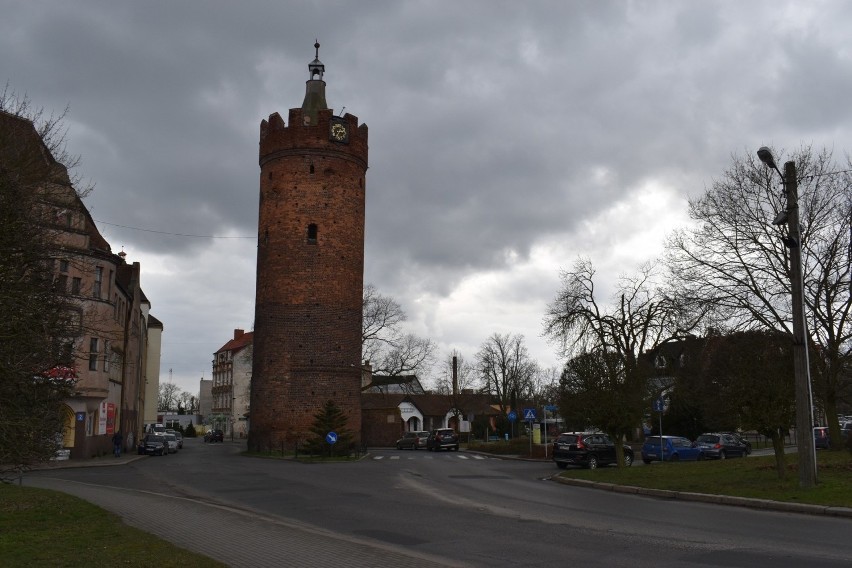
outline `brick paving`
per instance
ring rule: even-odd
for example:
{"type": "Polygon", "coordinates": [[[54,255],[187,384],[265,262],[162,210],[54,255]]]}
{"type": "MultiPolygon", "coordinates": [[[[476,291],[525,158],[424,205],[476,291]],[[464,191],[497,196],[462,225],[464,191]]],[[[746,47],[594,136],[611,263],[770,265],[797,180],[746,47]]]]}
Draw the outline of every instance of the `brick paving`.
{"type": "Polygon", "coordinates": [[[25,485],[57,490],[79,497],[117,514],[129,525],[153,534],[186,549],[197,552],[233,567],[270,567],[297,566],[306,568],[335,566],[364,567],[402,566],[419,568],[466,565],[373,541],[365,541],[294,522],[246,511],[179,497],[168,496],[156,493],[95,485],[45,477],[24,477],[25,485]]]}

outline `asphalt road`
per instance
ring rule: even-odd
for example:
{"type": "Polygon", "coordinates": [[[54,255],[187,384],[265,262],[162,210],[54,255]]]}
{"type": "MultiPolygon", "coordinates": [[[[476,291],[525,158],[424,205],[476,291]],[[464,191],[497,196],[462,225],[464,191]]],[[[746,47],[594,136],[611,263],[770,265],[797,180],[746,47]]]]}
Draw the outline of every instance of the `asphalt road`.
{"type": "Polygon", "coordinates": [[[567,486],[548,480],[559,470],[551,463],[503,460],[456,452],[378,450],[357,463],[305,464],[240,456],[240,443],[208,444],[188,439],[184,450],[168,457],[148,457],[117,467],[92,467],[33,472],[25,476],[24,484],[54,488],[76,494],[116,512],[133,525],[234,566],[565,566],[579,564],[594,566],[763,567],[849,567],[852,563],[852,520],[660,499],[567,486]]]}

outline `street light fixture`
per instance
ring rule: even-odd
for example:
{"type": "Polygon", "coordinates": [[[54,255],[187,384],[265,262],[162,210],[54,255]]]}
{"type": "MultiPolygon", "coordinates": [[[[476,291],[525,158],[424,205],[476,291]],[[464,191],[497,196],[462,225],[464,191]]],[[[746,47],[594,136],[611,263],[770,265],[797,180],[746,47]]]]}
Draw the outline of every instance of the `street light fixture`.
{"type": "Polygon", "coordinates": [[[787,224],[787,234],[782,240],[790,252],[790,276],[792,297],[793,345],[796,409],[796,431],[800,487],[805,488],[815,487],[817,481],[817,469],[815,447],[813,435],[813,406],[808,353],[808,336],[804,314],[804,282],[801,255],[801,239],[799,221],[797,180],[795,161],[786,161],[783,175],[779,170],[768,147],[761,147],[757,153],[758,157],[766,166],[774,169],[779,175],[784,183],[787,205],[785,210],[776,215],[773,224],[780,225],[787,224]]]}

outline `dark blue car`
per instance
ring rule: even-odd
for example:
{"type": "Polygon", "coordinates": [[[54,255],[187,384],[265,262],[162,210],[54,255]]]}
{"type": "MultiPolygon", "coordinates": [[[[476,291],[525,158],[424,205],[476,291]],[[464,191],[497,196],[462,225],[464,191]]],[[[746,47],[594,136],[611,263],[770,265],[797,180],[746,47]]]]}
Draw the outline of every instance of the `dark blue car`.
{"type": "Polygon", "coordinates": [[[705,455],[703,450],[687,438],[676,436],[650,436],[646,438],[642,448],[642,460],[646,465],[654,461],[699,461],[705,459],[705,455]]]}

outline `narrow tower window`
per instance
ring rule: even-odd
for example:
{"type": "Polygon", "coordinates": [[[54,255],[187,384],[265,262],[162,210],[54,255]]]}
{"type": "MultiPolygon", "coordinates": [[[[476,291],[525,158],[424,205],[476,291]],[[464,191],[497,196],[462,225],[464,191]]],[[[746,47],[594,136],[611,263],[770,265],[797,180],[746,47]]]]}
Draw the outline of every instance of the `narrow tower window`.
{"type": "Polygon", "coordinates": [[[307,238],[309,243],[317,243],[317,237],[318,229],[317,225],[312,223],[308,225],[307,238]]]}

